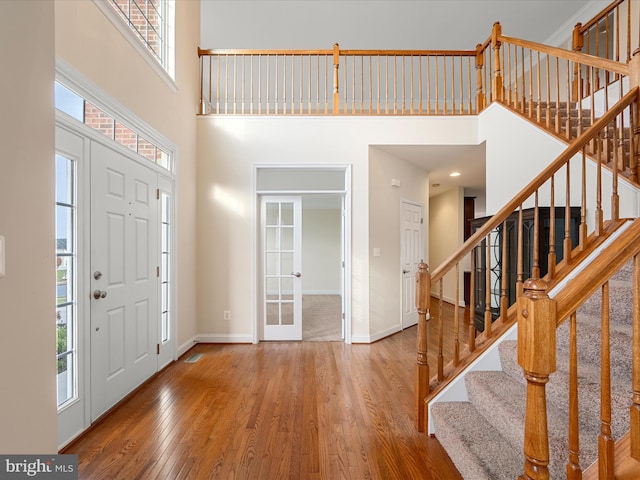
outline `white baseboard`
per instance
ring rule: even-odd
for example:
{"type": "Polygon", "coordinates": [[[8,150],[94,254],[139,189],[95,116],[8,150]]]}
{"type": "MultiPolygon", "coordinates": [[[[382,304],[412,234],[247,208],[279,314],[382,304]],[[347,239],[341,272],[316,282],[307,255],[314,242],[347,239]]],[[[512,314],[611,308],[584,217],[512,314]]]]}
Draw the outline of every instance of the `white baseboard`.
{"type": "Polygon", "coordinates": [[[252,335],[240,334],[200,334],[195,337],[196,342],[201,343],[253,343],[252,335]]]}
{"type": "Polygon", "coordinates": [[[364,335],[352,335],[352,344],[360,343],[361,344],[367,344],[371,343],[371,339],[370,336],[364,335]]]}
{"type": "Polygon", "coordinates": [[[402,330],[400,324],[382,331],[371,335],[352,335],[352,343],[364,343],[369,344],[377,341],[399,332],[402,330]]]}
{"type": "Polygon", "coordinates": [[[340,290],[304,290],[306,291],[302,291],[303,295],[340,295],[342,294],[340,290]]]}
{"type": "Polygon", "coordinates": [[[377,334],[370,335],[370,339],[372,343],[394,334],[400,332],[402,329],[401,325],[397,325],[395,326],[387,329],[381,332],[375,333],[377,334]]]}
{"type": "Polygon", "coordinates": [[[176,354],[176,360],[183,355],[197,343],[196,336],[193,336],[186,342],[179,346],[177,351],[176,354]]]}

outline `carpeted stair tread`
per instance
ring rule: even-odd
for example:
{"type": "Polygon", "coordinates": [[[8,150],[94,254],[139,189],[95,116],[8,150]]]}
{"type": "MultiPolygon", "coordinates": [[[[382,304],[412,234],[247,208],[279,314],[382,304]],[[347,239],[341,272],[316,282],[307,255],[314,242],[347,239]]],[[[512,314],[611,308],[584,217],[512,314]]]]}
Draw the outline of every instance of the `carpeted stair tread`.
{"type": "Polygon", "coordinates": [[[516,446],[504,438],[494,426],[490,423],[468,402],[446,402],[432,405],[431,413],[435,426],[437,438],[448,453],[464,479],[471,480],[512,480],[522,473],[523,460],[521,455],[513,455],[513,452],[523,452],[523,446],[522,439],[516,446]],[[461,429],[459,425],[464,425],[468,428],[461,429]]]}
{"type": "MultiPolygon", "coordinates": [[[[498,347],[502,371],[478,371],[468,373],[465,378],[469,402],[451,402],[432,405],[431,412],[436,434],[465,479],[487,479],[516,478],[522,474],[523,461],[524,422],[526,405],[526,380],[517,358],[517,341],[502,341],[498,347]]],[[[600,399],[602,307],[602,292],[600,288],[577,310],[580,446],[580,465],[584,470],[597,459],[598,435],[600,431],[600,399]]],[[[609,280],[609,300],[611,371],[612,435],[616,440],[629,430],[629,408],[632,396],[632,327],[633,265],[629,261],[609,280]]],[[[546,388],[550,459],[550,478],[564,478],[568,457],[569,321],[565,321],[557,330],[556,372],[552,373],[546,388]]]]}
{"type": "MultiPolygon", "coordinates": [[[[479,412],[509,441],[514,444],[524,437],[524,423],[526,403],[526,386],[515,381],[508,375],[502,372],[494,371],[490,372],[472,372],[464,376],[470,401],[479,412]]],[[[551,477],[555,478],[563,472],[567,461],[569,451],[566,439],[568,424],[568,415],[566,411],[555,407],[555,403],[549,402],[547,412],[549,429],[550,463],[551,477]]],[[[597,458],[597,435],[599,431],[599,422],[589,422],[582,425],[580,431],[581,458],[590,464],[597,458]]]]}

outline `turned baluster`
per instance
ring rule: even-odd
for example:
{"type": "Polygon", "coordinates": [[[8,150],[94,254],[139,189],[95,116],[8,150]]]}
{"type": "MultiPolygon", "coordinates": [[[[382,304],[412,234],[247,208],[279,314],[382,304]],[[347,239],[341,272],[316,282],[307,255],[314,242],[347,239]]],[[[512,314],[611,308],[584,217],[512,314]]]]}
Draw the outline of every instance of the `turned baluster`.
{"type": "Polygon", "coordinates": [[[477,74],[477,84],[476,107],[476,113],[480,113],[485,107],[485,98],[483,86],[483,76],[484,58],[484,54],[481,44],[477,44],[476,49],[475,66],[477,74]]]}
{"type": "Polygon", "coordinates": [[[615,442],[612,436],[611,421],[612,421],[611,402],[611,371],[610,338],[609,285],[607,281],[602,287],[602,298],[601,353],[601,391],[600,400],[601,404],[600,419],[600,433],[598,437],[598,453],[599,479],[604,480],[614,480],[614,454],[615,442]]]}
{"type": "MultiPolygon", "coordinates": [[[[574,62],[574,76],[572,84],[572,95],[571,97],[572,101],[577,102],[581,100],[579,93],[581,90],[581,70],[579,62],[574,62]]],[[[572,38],[572,49],[576,52],[581,52],[584,45],[584,37],[581,31],[582,23],[577,23],[574,28],[572,38]]]]}
{"type": "Polygon", "coordinates": [[[428,326],[431,282],[431,278],[428,265],[421,261],[415,276],[416,280],[416,307],[418,314],[417,345],[417,360],[415,370],[415,404],[416,426],[418,431],[423,432],[427,431],[427,425],[428,421],[426,405],[424,400],[429,392],[429,381],[430,377],[428,359],[427,355],[428,351],[428,326]]]}
{"type": "Polygon", "coordinates": [[[504,97],[504,93],[503,80],[501,71],[500,52],[501,42],[499,39],[502,33],[500,22],[495,22],[492,31],[492,47],[494,51],[494,66],[493,91],[494,99],[498,101],[503,101],[504,97]]]}
{"type": "Polygon", "coordinates": [[[339,44],[335,43],[333,46],[333,54],[334,76],[333,101],[333,114],[339,114],[340,107],[339,105],[340,101],[339,96],[339,69],[340,57],[339,44]]]}
{"type": "Polygon", "coordinates": [[[569,454],[566,470],[567,480],[582,480],[582,471],[579,461],[579,413],[578,390],[578,373],[577,340],[577,319],[576,314],[574,311],[570,317],[570,353],[569,372],[570,376],[569,385],[569,454]]]}
{"type": "Polygon", "coordinates": [[[547,295],[547,283],[542,279],[528,279],[524,285],[524,293],[518,300],[517,306],[518,324],[518,363],[523,368],[527,386],[524,449],[524,472],[520,479],[527,480],[534,479],[549,480],[549,446],[546,401],[546,384],[549,380],[549,375],[556,370],[556,302],[547,295]]]}

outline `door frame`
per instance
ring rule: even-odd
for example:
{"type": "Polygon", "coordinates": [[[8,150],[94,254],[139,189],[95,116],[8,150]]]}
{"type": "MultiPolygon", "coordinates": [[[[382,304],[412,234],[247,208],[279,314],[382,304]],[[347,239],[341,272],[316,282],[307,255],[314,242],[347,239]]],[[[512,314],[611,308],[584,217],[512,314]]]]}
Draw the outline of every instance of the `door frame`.
{"type": "MultiPolygon", "coordinates": [[[[104,136],[100,133],[59,110],[55,110],[55,126],[80,138],[83,144],[81,156],[73,155],[77,165],[78,236],[78,265],[78,278],[90,278],[90,219],[91,215],[90,196],[90,141],[98,142],[155,171],[162,180],[165,192],[169,185],[172,191],[170,219],[173,227],[170,233],[173,253],[170,258],[170,297],[172,317],[171,321],[169,349],[159,360],[158,371],[170,361],[177,360],[178,351],[177,338],[177,314],[178,308],[177,287],[177,253],[179,249],[177,230],[178,182],[177,168],[178,158],[178,146],[173,143],[63,61],[56,58],[56,79],[74,91],[83,98],[109,114],[126,123],[136,131],[171,155],[171,171],[163,168],[140,157],[124,146],[104,136]]],[[[78,316],[84,324],[78,323],[78,377],[79,381],[78,392],[83,397],[74,400],[57,412],[59,423],[61,416],[69,418],[69,408],[75,405],[82,409],[78,414],[77,426],[58,427],[58,447],[62,448],[71,442],[91,426],[91,383],[90,360],[91,354],[89,287],[78,291],[78,316]]],[[[56,152],[71,153],[59,148],[56,141],[56,152]]]]}
{"type": "MultiPolygon", "coordinates": [[[[400,263],[399,268],[400,272],[400,291],[401,295],[400,304],[400,325],[401,331],[414,325],[404,327],[404,290],[405,286],[402,261],[405,244],[403,241],[404,230],[403,229],[403,221],[404,205],[412,205],[416,207],[419,207],[422,213],[422,227],[420,230],[420,244],[419,249],[423,254],[423,260],[424,262],[425,230],[424,232],[425,226],[424,222],[425,214],[425,207],[423,203],[401,198],[400,201],[400,263]]],[[[416,324],[417,322],[417,316],[416,318],[416,324]]]]}
{"type": "Polygon", "coordinates": [[[341,238],[343,263],[342,278],[343,315],[344,343],[352,344],[351,293],[351,171],[351,165],[347,164],[254,164],[252,187],[253,192],[252,213],[254,221],[252,223],[252,262],[254,266],[251,285],[253,302],[252,303],[252,343],[257,344],[260,340],[261,318],[260,314],[261,300],[261,270],[259,266],[261,261],[261,220],[260,216],[261,202],[261,195],[287,195],[324,194],[343,197],[343,229],[341,238]],[[341,170],[344,176],[344,188],[340,190],[300,190],[296,189],[288,190],[259,190],[257,185],[258,171],[264,169],[341,170]]]}

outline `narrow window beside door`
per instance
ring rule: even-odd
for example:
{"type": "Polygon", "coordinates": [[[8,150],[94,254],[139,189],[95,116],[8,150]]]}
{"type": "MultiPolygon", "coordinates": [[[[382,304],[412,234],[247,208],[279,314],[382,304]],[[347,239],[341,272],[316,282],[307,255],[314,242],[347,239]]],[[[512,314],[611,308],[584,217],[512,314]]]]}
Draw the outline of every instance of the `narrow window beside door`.
{"type": "Polygon", "coordinates": [[[56,351],[57,371],[57,404],[59,408],[77,397],[77,342],[76,263],[76,213],[75,174],[74,161],[56,154],[56,213],[55,217],[56,239],[56,336],[57,347],[56,351]]]}

